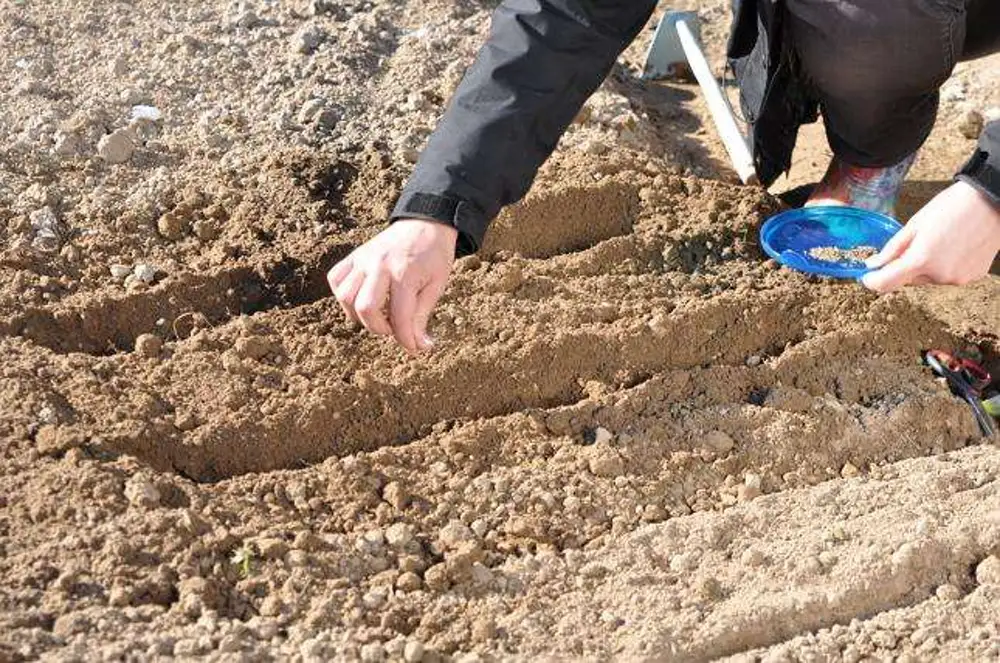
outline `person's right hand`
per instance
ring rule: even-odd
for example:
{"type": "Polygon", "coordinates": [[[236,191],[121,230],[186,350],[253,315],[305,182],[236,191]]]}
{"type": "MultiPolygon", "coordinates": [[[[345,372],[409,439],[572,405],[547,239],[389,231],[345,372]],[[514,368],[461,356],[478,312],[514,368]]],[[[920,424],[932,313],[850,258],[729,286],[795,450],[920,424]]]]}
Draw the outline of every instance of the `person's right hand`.
{"type": "Polygon", "coordinates": [[[426,329],[432,310],[444,291],[453,265],[457,234],[457,229],[437,222],[415,219],[400,219],[354,251],[331,269],[327,275],[330,287],[348,318],[361,323],[371,332],[378,335],[394,335],[399,344],[412,354],[431,349],[433,342],[426,329]]]}

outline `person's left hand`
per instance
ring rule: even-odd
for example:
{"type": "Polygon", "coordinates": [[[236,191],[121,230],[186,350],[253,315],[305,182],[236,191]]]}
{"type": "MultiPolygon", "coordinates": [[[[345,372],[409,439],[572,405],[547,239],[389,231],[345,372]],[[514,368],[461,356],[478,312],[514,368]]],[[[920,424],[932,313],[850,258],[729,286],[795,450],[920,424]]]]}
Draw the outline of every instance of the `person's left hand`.
{"type": "Polygon", "coordinates": [[[865,275],[861,281],[867,288],[883,293],[892,291],[906,285],[929,283],[963,285],[987,275],[1000,248],[1000,209],[974,187],[966,182],[958,181],[939,194],[913,216],[903,229],[896,234],[878,254],[867,261],[867,266],[876,270],[865,275]]]}

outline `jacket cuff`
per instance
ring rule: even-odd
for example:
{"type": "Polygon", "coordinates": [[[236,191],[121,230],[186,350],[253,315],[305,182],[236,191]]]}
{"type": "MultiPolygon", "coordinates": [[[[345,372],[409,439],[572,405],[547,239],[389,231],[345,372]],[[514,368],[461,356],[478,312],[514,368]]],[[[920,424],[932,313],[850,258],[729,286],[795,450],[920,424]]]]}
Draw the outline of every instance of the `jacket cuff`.
{"type": "Polygon", "coordinates": [[[473,204],[447,196],[427,193],[403,191],[390,216],[390,222],[405,218],[414,218],[430,220],[454,227],[459,232],[456,247],[456,258],[476,253],[482,245],[489,222],[485,214],[478,210],[473,204]]]}
{"type": "Polygon", "coordinates": [[[1000,206],[1000,123],[991,123],[981,137],[978,147],[973,155],[955,177],[966,182],[980,190],[994,205],[1000,206]]]}

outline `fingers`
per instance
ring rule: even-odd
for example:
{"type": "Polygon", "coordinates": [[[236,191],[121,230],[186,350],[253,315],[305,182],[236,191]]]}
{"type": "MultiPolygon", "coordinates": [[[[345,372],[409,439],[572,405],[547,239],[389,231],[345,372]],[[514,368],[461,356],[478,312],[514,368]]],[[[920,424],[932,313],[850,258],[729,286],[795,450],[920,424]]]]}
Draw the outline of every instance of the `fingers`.
{"type": "Polygon", "coordinates": [[[333,289],[334,294],[344,313],[348,320],[359,322],[355,309],[355,300],[365,278],[364,272],[358,270],[354,270],[345,275],[333,289]]]}
{"type": "Polygon", "coordinates": [[[342,260],[328,271],[327,278],[331,291],[335,291],[342,281],[352,270],[354,263],[352,256],[349,256],[342,260]]]}
{"type": "Polygon", "coordinates": [[[379,269],[367,276],[357,293],[354,303],[354,309],[360,322],[372,333],[379,335],[390,335],[392,331],[387,319],[385,311],[385,306],[390,287],[390,275],[387,269],[379,269]]]}
{"type": "Polygon", "coordinates": [[[357,271],[352,271],[354,264],[352,256],[348,256],[328,271],[327,278],[329,287],[340,305],[347,319],[356,322],[358,321],[353,307],[355,298],[364,278],[363,272],[357,271]]]}
{"type": "Polygon", "coordinates": [[[420,350],[414,332],[414,315],[417,305],[417,296],[412,287],[397,281],[392,284],[390,298],[390,320],[394,337],[409,353],[414,354],[420,350]]]}
{"type": "Polygon", "coordinates": [[[433,348],[434,342],[427,332],[427,327],[432,311],[446,288],[447,280],[431,282],[417,296],[414,315],[414,339],[420,351],[427,351],[433,348]]]}
{"type": "Polygon", "coordinates": [[[880,293],[887,293],[898,289],[905,285],[912,283],[923,277],[921,262],[914,257],[904,253],[903,256],[880,269],[866,274],[862,279],[862,283],[870,289],[880,293]]]}
{"type": "Polygon", "coordinates": [[[411,355],[433,348],[433,342],[427,335],[426,329],[432,310],[446,288],[446,281],[429,284],[418,292],[412,285],[393,278],[389,269],[379,269],[369,275],[345,261],[335,266],[328,274],[328,280],[336,298],[347,318],[363,325],[371,332],[378,335],[392,335],[411,355]]]}
{"type": "Polygon", "coordinates": [[[378,335],[394,335],[399,344],[412,354],[431,348],[432,342],[426,337],[426,326],[434,305],[443,293],[454,257],[457,230],[435,222],[414,220],[401,220],[383,231],[360,247],[330,270],[327,275],[330,286],[347,316],[361,323],[372,333],[378,335]]]}
{"type": "Polygon", "coordinates": [[[866,266],[872,269],[878,269],[899,258],[909,246],[916,235],[917,224],[911,223],[905,226],[890,239],[879,253],[866,260],[866,266]]]}
{"type": "Polygon", "coordinates": [[[390,316],[395,337],[406,350],[412,354],[432,350],[434,343],[427,333],[427,325],[434,307],[445,289],[446,283],[430,283],[417,293],[410,288],[401,284],[394,284],[391,295],[390,316]]]}

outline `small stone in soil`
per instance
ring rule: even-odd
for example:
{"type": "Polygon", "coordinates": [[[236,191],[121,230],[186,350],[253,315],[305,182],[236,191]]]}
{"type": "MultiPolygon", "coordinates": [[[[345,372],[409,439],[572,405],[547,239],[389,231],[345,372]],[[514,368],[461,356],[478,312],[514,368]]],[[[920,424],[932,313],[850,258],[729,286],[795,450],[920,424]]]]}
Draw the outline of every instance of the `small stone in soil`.
{"type": "Polygon", "coordinates": [[[1000,558],[992,554],[977,565],[975,573],[975,577],[978,584],[1000,586],[1000,558]]]}
{"type": "Polygon", "coordinates": [[[140,263],[135,265],[132,271],[132,274],[136,280],[145,283],[150,284],[154,282],[156,277],[156,268],[148,264],[140,263]]]}
{"type": "Polygon", "coordinates": [[[324,100],[317,98],[312,98],[305,102],[299,111],[298,118],[299,123],[303,124],[307,124],[313,120],[324,108],[325,104],[324,100]]]}
{"type": "Polygon", "coordinates": [[[98,155],[106,162],[112,164],[120,164],[129,160],[134,152],[134,143],[129,133],[125,129],[120,129],[101,138],[98,144],[98,155]]]}
{"type": "Polygon", "coordinates": [[[160,492],[149,480],[139,476],[135,476],[127,481],[124,489],[125,498],[134,506],[154,507],[158,505],[160,500],[160,492]]]}
{"type": "Polygon", "coordinates": [[[313,53],[323,40],[323,35],[320,31],[313,27],[305,27],[295,34],[293,38],[293,46],[295,51],[301,54],[308,55],[313,53]]]}
{"type": "Polygon", "coordinates": [[[456,549],[464,543],[475,541],[475,536],[471,529],[460,521],[451,521],[439,532],[438,541],[442,550],[452,550],[456,549]]]}
{"type": "Polygon", "coordinates": [[[147,333],[137,336],[135,343],[135,350],[138,355],[147,358],[153,358],[159,355],[162,349],[162,341],[157,335],[147,333]]]}
{"type": "Polygon", "coordinates": [[[613,436],[610,431],[605,428],[601,427],[597,427],[594,432],[594,444],[606,444],[612,440],[613,436]]]}
{"type": "Polygon", "coordinates": [[[738,488],[738,499],[742,502],[748,502],[754,500],[762,494],[761,481],[760,476],[752,473],[746,474],[744,484],[738,488]]]}
{"type": "Polygon", "coordinates": [[[80,137],[72,133],[56,132],[56,140],[52,150],[61,157],[71,157],[75,156],[80,152],[82,145],[80,137]]]}
{"type": "Polygon", "coordinates": [[[154,122],[158,121],[162,119],[162,112],[155,106],[139,104],[132,107],[130,119],[133,121],[138,120],[148,120],[154,122]]]}
{"type": "Polygon", "coordinates": [[[875,247],[862,245],[851,249],[846,249],[830,246],[814,247],[808,251],[808,255],[813,258],[821,261],[834,263],[849,262],[864,263],[864,261],[878,253],[878,251],[875,247]]]}
{"type": "Polygon", "coordinates": [[[237,16],[235,23],[237,27],[245,29],[252,29],[261,25],[261,21],[257,14],[252,10],[248,9],[237,16]]]}
{"type": "Polygon", "coordinates": [[[423,659],[425,651],[424,645],[419,641],[415,640],[411,640],[406,643],[403,654],[403,658],[406,663],[418,663],[423,659]]]}
{"type": "Polygon", "coordinates": [[[424,576],[424,581],[428,588],[434,591],[441,591],[446,590],[449,586],[449,582],[446,569],[444,564],[438,564],[426,569],[424,576]]]}
{"type": "Polygon", "coordinates": [[[985,122],[983,115],[978,111],[974,109],[969,109],[963,116],[958,126],[959,131],[963,137],[972,140],[976,140],[983,131],[985,122]]]}
{"type": "Polygon", "coordinates": [[[193,231],[197,238],[203,241],[209,241],[216,238],[219,235],[214,221],[206,219],[199,219],[193,225],[193,231]]]}
{"type": "Polygon", "coordinates": [[[368,643],[361,648],[361,660],[365,663],[377,663],[383,660],[385,655],[384,648],[381,643],[368,643]]]}
{"type": "Polygon", "coordinates": [[[763,553],[756,549],[752,548],[748,548],[741,556],[741,561],[745,566],[756,567],[761,566],[765,560],[763,553]]]}
{"type": "Polygon", "coordinates": [[[122,281],[133,272],[130,266],[121,264],[114,264],[109,267],[109,271],[113,279],[117,281],[122,281]]]}
{"type": "Polygon", "coordinates": [[[588,463],[589,468],[592,474],[596,476],[608,478],[614,478],[620,476],[625,473],[625,465],[623,460],[619,454],[613,449],[604,445],[599,446],[595,446],[588,463]]]}
{"type": "Polygon", "coordinates": [[[157,222],[157,229],[160,235],[166,239],[171,240],[175,240],[179,239],[183,236],[185,228],[184,220],[178,215],[172,212],[167,212],[160,217],[157,222]]]}
{"type": "Polygon", "coordinates": [[[407,505],[409,501],[409,496],[403,487],[397,482],[394,481],[389,483],[383,488],[382,495],[384,500],[398,510],[403,510],[407,505]]]}
{"type": "Polygon", "coordinates": [[[419,576],[413,572],[404,572],[396,579],[396,587],[401,590],[406,591],[418,591],[422,586],[422,582],[419,576]]]}

